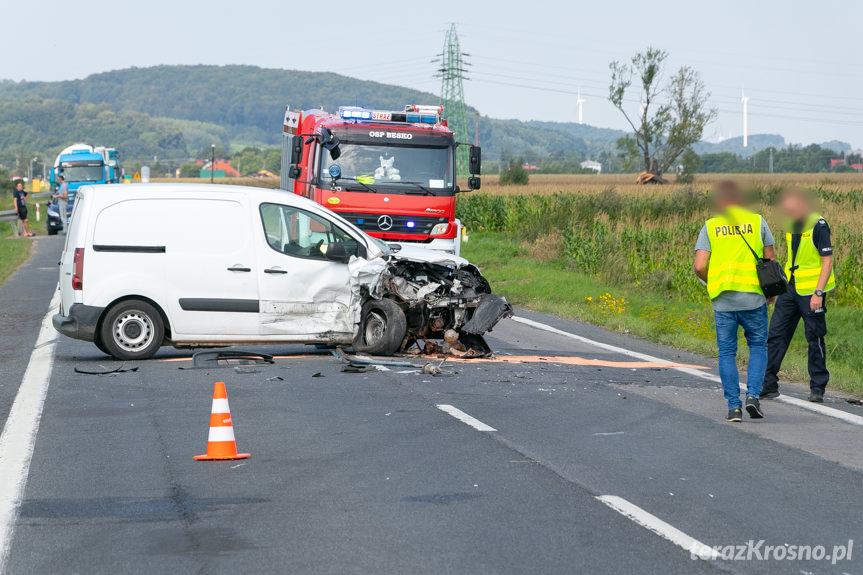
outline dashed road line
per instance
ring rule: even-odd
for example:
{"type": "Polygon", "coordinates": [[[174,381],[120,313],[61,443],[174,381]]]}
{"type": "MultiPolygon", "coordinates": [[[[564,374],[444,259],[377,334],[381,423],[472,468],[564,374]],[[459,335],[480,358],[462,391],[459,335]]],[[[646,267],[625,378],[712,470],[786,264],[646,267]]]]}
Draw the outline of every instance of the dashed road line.
{"type": "MultiPolygon", "coordinates": [[[[541,330],[563,336],[602,349],[640,359],[649,362],[655,362],[674,363],[657,357],[597,341],[565,331],[543,323],[521,317],[512,317],[513,321],[541,330]]],[[[854,425],[863,426],[863,417],[821,404],[817,404],[788,396],[782,395],[772,401],[777,401],[839,420],[854,425]]],[[[669,367],[674,370],[717,383],[722,383],[718,376],[688,367],[669,367]]],[[[741,390],[746,390],[745,386],[741,384],[741,390]]]]}
{"type": "Polygon", "coordinates": [[[596,498],[604,504],[630,519],[637,524],[655,533],[692,554],[693,557],[715,560],[719,558],[719,553],[715,550],[683,532],[634,504],[618,496],[610,495],[601,495],[596,498]]]}
{"type": "Polygon", "coordinates": [[[479,431],[488,432],[493,432],[498,430],[484,423],[451,405],[445,404],[439,404],[435,407],[449,414],[453,417],[479,431]]]}
{"type": "Polygon", "coordinates": [[[54,363],[54,354],[59,334],[53,329],[51,318],[59,305],[60,295],[58,290],[51,301],[49,309],[42,322],[38,338],[16,396],[9,413],[0,440],[0,467],[2,474],[0,481],[0,575],[4,573],[9,554],[18,508],[23,497],[37,433],[54,363]]]}

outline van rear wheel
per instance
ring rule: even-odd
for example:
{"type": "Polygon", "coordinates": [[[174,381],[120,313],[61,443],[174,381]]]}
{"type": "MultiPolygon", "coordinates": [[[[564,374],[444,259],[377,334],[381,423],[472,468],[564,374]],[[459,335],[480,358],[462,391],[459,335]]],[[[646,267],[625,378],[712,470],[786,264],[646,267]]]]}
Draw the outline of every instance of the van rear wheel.
{"type": "Polygon", "coordinates": [[[153,356],[160,347],[164,338],[164,323],[158,310],[146,302],[137,300],[128,300],[119,303],[110,309],[103,319],[100,329],[101,344],[109,355],[121,360],[134,360],[147,359],[153,356]]]}
{"type": "Polygon", "coordinates": [[[354,351],[376,355],[388,356],[394,354],[401,346],[407,331],[406,319],[403,311],[394,301],[386,299],[368,301],[362,308],[359,330],[353,341],[354,351]]]}

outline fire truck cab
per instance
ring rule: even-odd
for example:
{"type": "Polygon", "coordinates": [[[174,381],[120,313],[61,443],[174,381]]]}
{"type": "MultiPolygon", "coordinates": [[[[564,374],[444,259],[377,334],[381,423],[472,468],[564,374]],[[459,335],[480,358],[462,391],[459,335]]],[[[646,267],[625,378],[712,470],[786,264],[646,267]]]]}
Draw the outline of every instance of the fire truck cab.
{"type": "MultiPolygon", "coordinates": [[[[284,121],[281,188],[309,198],[336,212],[367,233],[390,243],[413,243],[438,251],[459,255],[462,235],[461,223],[455,218],[455,195],[460,192],[456,179],[456,150],[459,144],[441,116],[443,107],[408,105],[404,111],[382,111],[353,107],[341,107],[336,115],[319,110],[292,111],[287,107],[284,121]]],[[[470,145],[468,190],[480,189],[481,149],[470,145]]]]}

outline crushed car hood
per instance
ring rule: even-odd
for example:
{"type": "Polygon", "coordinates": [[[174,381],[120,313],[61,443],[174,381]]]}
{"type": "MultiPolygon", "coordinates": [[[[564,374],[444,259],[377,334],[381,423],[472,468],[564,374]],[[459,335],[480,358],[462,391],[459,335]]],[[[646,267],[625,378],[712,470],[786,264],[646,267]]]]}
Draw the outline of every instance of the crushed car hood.
{"type": "Polygon", "coordinates": [[[419,263],[426,263],[450,267],[458,269],[469,265],[469,261],[461,257],[433,250],[419,246],[394,242],[389,244],[391,248],[390,258],[397,260],[408,261],[419,263]]]}

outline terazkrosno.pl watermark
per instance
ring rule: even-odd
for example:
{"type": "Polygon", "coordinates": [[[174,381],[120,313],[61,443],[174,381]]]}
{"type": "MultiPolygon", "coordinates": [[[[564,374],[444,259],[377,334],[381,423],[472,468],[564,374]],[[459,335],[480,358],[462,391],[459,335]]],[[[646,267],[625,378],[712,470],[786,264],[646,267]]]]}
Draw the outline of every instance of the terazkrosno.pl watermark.
{"type": "Polygon", "coordinates": [[[844,544],[828,546],[822,545],[769,545],[763,540],[749,540],[746,544],[715,546],[710,546],[698,543],[694,544],[689,548],[692,560],[703,559],[701,560],[718,559],[729,561],[829,561],[834,565],[841,561],[850,561],[852,557],[854,539],[844,544]]]}

